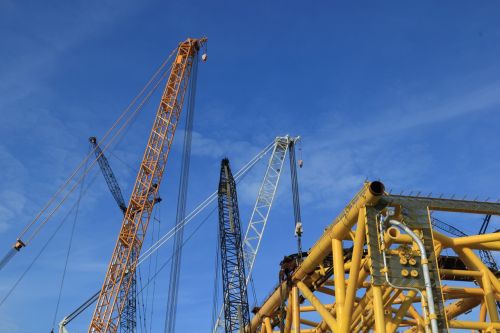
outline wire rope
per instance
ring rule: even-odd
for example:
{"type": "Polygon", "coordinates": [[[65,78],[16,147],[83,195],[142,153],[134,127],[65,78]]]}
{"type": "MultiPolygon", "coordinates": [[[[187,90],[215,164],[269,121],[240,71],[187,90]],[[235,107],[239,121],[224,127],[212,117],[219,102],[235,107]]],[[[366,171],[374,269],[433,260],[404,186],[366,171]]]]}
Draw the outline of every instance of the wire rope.
{"type": "MultiPolygon", "coordinates": [[[[176,217],[176,226],[181,224],[184,220],[186,215],[186,207],[189,178],[189,174],[191,154],[192,133],[195,111],[195,104],[197,73],[198,57],[194,57],[191,71],[192,75],[189,84],[188,99],[184,137],[181,165],[181,173],[179,183],[177,208],[176,217]]],[[[167,309],[166,320],[164,329],[165,333],[175,333],[176,318],[180,279],[180,275],[182,260],[182,251],[183,233],[184,229],[180,228],[175,234],[173,247],[175,255],[171,264],[170,276],[167,300],[167,309]]]]}
{"type": "MultiPolygon", "coordinates": [[[[141,265],[146,260],[153,254],[158,252],[159,248],[164,244],[181,228],[183,228],[197,216],[214,201],[217,196],[217,192],[214,192],[195,208],[191,213],[187,215],[181,225],[174,227],[167,232],[154,244],[142,254],[139,258],[137,266],[141,265]]],[[[251,169],[274,147],[275,143],[274,141],[266,146],[241,168],[235,174],[235,180],[238,183],[246,177],[251,169]]],[[[84,305],[81,306],[70,314],[72,320],[80,314],[96,301],[99,295],[100,291],[97,291],[93,296],[86,301],[84,305]],[[79,312],[78,309],[82,309],[79,312]]],[[[172,256],[171,256],[157,269],[151,279],[147,281],[145,285],[137,294],[142,293],[147,286],[153,281],[154,281],[160,272],[170,263],[172,256]]],[[[187,243],[215,211],[217,207],[215,206],[210,212],[209,214],[195,229],[183,243],[183,247],[187,243]]]]}
{"type": "Polygon", "coordinates": [[[60,284],[56,305],[53,318],[52,327],[52,332],[56,324],[57,317],[59,309],[62,293],[67,272],[67,269],[70,255],[73,241],[76,224],[78,219],[79,209],[83,193],[84,186],[85,182],[85,178],[84,177],[80,185],[80,189],[78,199],[77,197],[75,212],[70,234],[64,266],[60,284]]]}
{"type": "MultiPolygon", "coordinates": [[[[181,228],[182,228],[190,222],[217,198],[217,190],[210,195],[202,202],[189,214],[185,218],[179,226],[175,226],[166,233],[154,244],[149,248],[143,252],[139,258],[138,264],[140,264],[156,251],[163,245],[181,228]]],[[[274,141],[267,146],[255,156],[236,173],[234,177],[236,182],[239,182],[255,165],[259,161],[274,147],[274,141]]]]}
{"type": "MultiPolygon", "coordinates": [[[[23,272],[11,287],[3,298],[0,302],[0,306],[2,306],[19,284],[25,276],[30,270],[45,250],[69,217],[76,207],[76,202],[65,216],[61,220],[54,231],[51,235],[47,240],[40,250],[23,272]]],[[[84,193],[88,190],[97,177],[98,173],[96,173],[91,180],[91,181],[85,190],[84,193]]]]}
{"type": "MultiPolygon", "coordinates": [[[[142,332],[146,332],[146,314],[144,298],[144,293],[139,293],[137,294],[141,296],[138,300],[139,304],[139,321],[140,327],[142,332]],[[142,320],[141,317],[141,311],[142,313],[142,320]]],[[[142,275],[140,267],[138,269],[139,275],[138,273],[139,281],[139,285],[142,291],[142,275]]]]}
{"type": "MultiPolygon", "coordinates": [[[[208,220],[216,210],[217,208],[218,207],[214,207],[205,218],[200,222],[189,236],[184,241],[182,245],[183,246],[187,245],[186,244],[208,220]]],[[[160,267],[153,275],[150,281],[147,281],[145,285],[139,292],[139,293],[143,292],[144,288],[146,288],[158,275],[171,261],[173,259],[174,253],[171,254],[171,255],[160,267]]]]}
{"type": "MultiPolygon", "coordinates": [[[[84,169],[82,176],[76,180],[76,184],[69,189],[68,191],[58,202],[46,216],[42,218],[43,214],[52,207],[56,199],[69,187],[71,182],[82,168],[87,163],[94,152],[95,149],[88,154],[56,192],[46,203],[31,222],[26,225],[17,238],[22,247],[29,245],[33,239],[37,237],[41,230],[78,186],[87,173],[88,173],[100,156],[96,156],[88,168],[84,169]],[[39,221],[38,227],[24,240],[21,240],[27,233],[39,221]]],[[[164,70],[177,49],[176,47],[164,62],[160,66],[147,83],[124,110],[112,126],[108,130],[102,138],[101,142],[105,141],[110,136],[107,144],[102,149],[102,155],[134,118],[137,114],[149,100],[169,71],[164,70]],[[125,117],[133,107],[142,96],[142,99],[133,112],[126,119],[125,117]],[[113,134],[113,131],[124,118],[124,122],[113,134]]],[[[0,270],[16,255],[20,248],[14,248],[9,250],[6,254],[0,261],[0,270]]]]}
{"type": "MultiPolygon", "coordinates": [[[[147,83],[124,110],[118,118],[112,125],[101,139],[101,142],[106,140],[109,136],[140,98],[157,78],[159,74],[163,71],[166,65],[172,57],[176,49],[174,49],[167,59],[163,62],[147,83]]],[[[60,193],[64,191],[64,190],[87,162],[95,151],[93,149],[77,167],[70,176],[42,208],[32,221],[22,230],[18,237],[18,238],[22,238],[34,224],[38,221],[41,216],[51,205],[60,193]]],[[[112,141],[123,128],[123,124],[122,127],[118,129],[117,133],[113,134],[108,145],[102,149],[104,152],[112,141]]],[[[135,113],[144,104],[144,100],[142,101],[133,113],[135,113]]],[[[145,98],[149,99],[151,93],[147,93],[145,98]]],[[[154,91],[157,87],[158,83],[152,86],[154,91]]],[[[31,240],[34,237],[30,237],[31,240]]],[[[157,81],[163,80],[161,79],[157,81]]]]}
{"type": "MultiPolygon", "coordinates": [[[[150,325],[149,330],[150,333],[152,332],[153,317],[154,311],[154,304],[156,288],[156,279],[154,279],[153,282],[152,293],[152,297],[151,304],[152,304],[151,308],[149,324],[150,325]]],[[[158,208],[158,220],[157,218],[158,225],[156,239],[159,239],[160,235],[161,225],[161,205],[159,205],[158,208]]],[[[159,252],[156,252],[155,257],[154,271],[156,272],[158,267],[158,260],[159,252]]],[[[148,280],[149,282],[150,277],[149,275],[148,280]]]]}
{"type": "Polygon", "coordinates": [[[219,240],[220,236],[219,233],[219,229],[217,229],[216,247],[215,256],[215,272],[213,292],[212,309],[212,318],[211,327],[215,326],[218,319],[218,311],[219,307],[218,300],[219,293],[220,277],[220,254],[219,256],[220,248],[220,244],[219,240]]]}
{"type": "Polygon", "coordinates": [[[141,101],[140,105],[134,110],[132,114],[117,131],[106,145],[102,149],[101,154],[92,161],[88,169],[84,170],[83,175],[77,180],[75,185],[69,189],[68,193],[66,193],[58,204],[52,210],[46,218],[44,219],[27,240],[25,244],[29,244],[38,234],[45,225],[66,200],[69,196],[76,188],[81,180],[90,170],[94,166],[98,159],[108,148],[114,140],[114,139],[130,122],[141,109],[148,100],[159,85],[163,78],[166,76],[166,72],[154,87],[154,89],[150,91],[143,101],[141,101]]]}

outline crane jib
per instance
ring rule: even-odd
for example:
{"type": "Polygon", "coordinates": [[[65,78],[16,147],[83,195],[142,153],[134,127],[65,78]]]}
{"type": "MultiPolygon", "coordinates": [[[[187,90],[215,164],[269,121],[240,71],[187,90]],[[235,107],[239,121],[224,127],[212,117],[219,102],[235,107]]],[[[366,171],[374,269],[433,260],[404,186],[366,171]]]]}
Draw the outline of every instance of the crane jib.
{"type": "Polygon", "coordinates": [[[177,50],[177,54],[169,75],[143,157],[118,238],[113,252],[92,318],[88,332],[90,333],[101,332],[116,333],[121,314],[125,306],[131,282],[130,276],[135,273],[137,262],[147,229],[153,208],[156,201],[164,170],[182,109],[185,95],[193,63],[200,47],[207,39],[188,39],[180,44],[177,50]]]}

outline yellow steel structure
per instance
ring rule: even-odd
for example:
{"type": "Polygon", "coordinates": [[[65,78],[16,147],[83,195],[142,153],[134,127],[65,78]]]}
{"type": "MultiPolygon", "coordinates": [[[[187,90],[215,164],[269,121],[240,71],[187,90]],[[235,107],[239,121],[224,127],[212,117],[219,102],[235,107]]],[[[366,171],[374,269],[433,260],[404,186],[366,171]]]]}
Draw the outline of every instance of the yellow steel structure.
{"type": "Polygon", "coordinates": [[[194,62],[201,46],[205,43],[207,39],[189,39],[179,44],[176,56],[173,62],[168,80],[166,84],[140,167],[114,250],[89,328],[88,332],[108,332],[113,333],[117,331],[121,314],[125,305],[132,277],[135,273],[138,258],[146,232],[154,205],[158,197],[158,192],[171,146],[182,109],[184,99],[194,62]]]}
{"type": "Polygon", "coordinates": [[[500,289],[499,272],[492,272],[476,255],[476,250],[483,249],[494,251],[500,250],[500,233],[456,238],[452,238],[433,230],[430,221],[432,211],[500,215],[500,204],[496,203],[424,197],[399,196],[386,193],[382,182],[372,182],[365,185],[311,248],[304,260],[291,269],[269,297],[256,310],[247,332],[273,333],[366,332],[374,331],[378,333],[411,332],[442,332],[458,329],[463,329],[490,332],[500,331],[500,321],[496,302],[500,299],[500,289]],[[398,223],[407,228],[406,232],[398,223]]]}

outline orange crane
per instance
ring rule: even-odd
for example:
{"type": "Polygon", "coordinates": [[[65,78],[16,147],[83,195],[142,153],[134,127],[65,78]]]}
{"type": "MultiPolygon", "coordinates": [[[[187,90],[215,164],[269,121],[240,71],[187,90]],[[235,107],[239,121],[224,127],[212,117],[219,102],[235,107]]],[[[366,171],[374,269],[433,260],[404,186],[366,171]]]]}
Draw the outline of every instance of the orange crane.
{"type": "MultiPolygon", "coordinates": [[[[189,84],[189,80],[200,49],[206,42],[206,38],[194,39],[190,38],[179,44],[176,56],[172,64],[171,71],[158,108],[155,119],[123,221],[121,228],[96,305],[89,328],[88,333],[115,333],[118,328],[121,314],[126,304],[127,297],[136,268],[139,255],[145,236],[153,208],[158,198],[158,192],[174,136],[183,106],[184,98],[189,84]]],[[[201,58],[206,61],[206,54],[201,58]]]]}

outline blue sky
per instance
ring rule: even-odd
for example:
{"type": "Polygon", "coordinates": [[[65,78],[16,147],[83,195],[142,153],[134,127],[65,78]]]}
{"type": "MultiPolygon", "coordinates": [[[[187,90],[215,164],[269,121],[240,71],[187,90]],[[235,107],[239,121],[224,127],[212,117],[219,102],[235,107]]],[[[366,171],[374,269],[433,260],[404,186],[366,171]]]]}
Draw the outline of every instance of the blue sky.
{"type": "MultiPolygon", "coordinates": [[[[399,1],[363,2],[306,2],[292,1],[256,2],[188,1],[123,1],[21,2],[0,0],[0,189],[0,243],[6,251],[22,227],[30,220],[87,152],[87,137],[102,135],[178,42],[188,37],[208,36],[208,62],[199,66],[199,72],[188,210],[216,189],[220,159],[228,155],[235,170],[279,134],[301,135],[304,166],[299,173],[305,234],[304,247],[308,249],[366,179],[381,179],[392,190],[499,199],[500,141],[500,24],[498,20],[499,3],[495,1],[472,2],[458,1],[408,3],[399,1]]],[[[58,320],[100,287],[121,220],[120,214],[99,175],[82,202],[58,320]]],[[[71,223],[67,223],[10,298],[0,308],[0,332],[35,332],[50,331],[71,223]]],[[[216,219],[214,214],[184,249],[177,333],[209,330],[214,269],[216,219]]],[[[278,262],[294,249],[289,174],[285,171],[254,272],[258,299],[263,299],[277,282],[278,262]]],[[[157,103],[155,98],[136,120],[121,144],[114,149],[110,161],[128,198],[157,103]]],[[[181,141],[179,134],[162,187],[161,230],[169,230],[175,210],[181,141]]],[[[61,213],[29,248],[25,249],[0,275],[0,297],[4,295],[56,227],[61,213]]],[[[264,170],[261,164],[239,187],[242,220],[246,222],[264,170]]],[[[159,332],[163,329],[168,271],[162,271],[156,283],[154,318],[147,321],[159,332]]],[[[479,229],[480,217],[473,217],[470,223],[457,225],[470,234],[479,229]]],[[[69,328],[75,332],[84,331],[88,325],[88,312],[69,328]]],[[[167,247],[160,252],[159,263],[166,259],[171,250],[167,247]]],[[[493,220],[493,228],[499,229],[498,220],[493,220]]]]}

